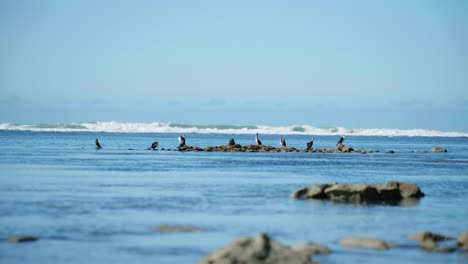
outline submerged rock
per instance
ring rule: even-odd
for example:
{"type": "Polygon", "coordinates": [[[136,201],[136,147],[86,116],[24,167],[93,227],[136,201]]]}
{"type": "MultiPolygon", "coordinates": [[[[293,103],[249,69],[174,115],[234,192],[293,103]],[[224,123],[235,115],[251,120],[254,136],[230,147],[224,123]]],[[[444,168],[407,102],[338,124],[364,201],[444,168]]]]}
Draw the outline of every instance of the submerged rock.
{"type": "Polygon", "coordinates": [[[335,183],[327,184],[313,185],[296,190],[291,195],[292,198],[301,199],[327,199],[338,202],[361,203],[365,203],[372,204],[379,203],[396,205],[404,199],[409,198],[414,198],[416,199],[424,196],[419,187],[413,184],[405,182],[401,183],[393,181],[388,182],[380,185],[370,185],[362,183],[356,184],[339,184],[335,183]]]}
{"type": "Polygon", "coordinates": [[[38,237],[30,236],[14,236],[6,239],[7,242],[12,243],[18,243],[31,242],[39,240],[39,238],[38,237]]]}
{"type": "Polygon", "coordinates": [[[431,151],[432,152],[447,152],[447,150],[436,146],[432,148],[431,151]]]}
{"type": "Polygon", "coordinates": [[[175,226],[162,225],[155,227],[154,230],[160,232],[201,232],[205,231],[204,229],[193,227],[181,227],[175,226]]]}
{"type": "MultiPolygon", "coordinates": [[[[291,248],[283,245],[273,240],[266,234],[258,234],[252,238],[241,238],[218,250],[210,254],[198,263],[201,264],[236,263],[241,264],[310,264],[314,263],[309,259],[317,250],[312,250],[312,247],[304,246],[300,246],[291,248]]],[[[321,248],[320,252],[325,252],[321,248]]]]}
{"type": "Polygon", "coordinates": [[[381,250],[387,250],[392,248],[397,247],[397,245],[381,240],[372,238],[360,237],[349,236],[340,240],[340,244],[347,247],[358,248],[367,248],[381,250]]]}
{"type": "Polygon", "coordinates": [[[445,236],[440,234],[434,233],[427,231],[423,233],[413,234],[409,236],[408,237],[413,240],[420,241],[424,241],[422,240],[428,239],[432,240],[436,242],[443,241],[452,240],[455,238],[445,236]]]}
{"type": "Polygon", "coordinates": [[[468,251],[468,232],[464,232],[460,234],[457,239],[457,245],[458,249],[462,250],[463,251],[468,251]]]}

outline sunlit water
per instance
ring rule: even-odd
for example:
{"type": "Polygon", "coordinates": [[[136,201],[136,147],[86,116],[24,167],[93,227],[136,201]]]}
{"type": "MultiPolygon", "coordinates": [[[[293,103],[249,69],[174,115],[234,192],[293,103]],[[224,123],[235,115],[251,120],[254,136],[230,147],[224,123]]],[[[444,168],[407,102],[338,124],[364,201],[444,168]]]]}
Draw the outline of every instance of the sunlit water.
{"type": "MultiPolygon", "coordinates": [[[[382,152],[367,155],[350,153],[335,154],[307,153],[222,153],[163,151],[145,151],[156,139],[162,148],[177,148],[177,134],[57,133],[2,131],[0,135],[0,238],[23,234],[41,237],[39,241],[21,244],[0,243],[0,263],[194,263],[210,252],[223,246],[240,236],[252,236],[259,232],[265,232],[280,242],[289,245],[311,241],[328,245],[334,252],[327,256],[313,257],[323,263],[468,263],[468,255],[458,252],[447,254],[426,252],[417,248],[417,243],[406,238],[408,234],[429,230],[452,236],[468,230],[468,138],[418,137],[347,137],[344,143],[358,149],[374,149],[382,152]],[[419,185],[426,196],[417,203],[407,207],[375,205],[371,206],[338,204],[325,201],[306,201],[289,199],[289,195],[294,190],[307,185],[331,182],[352,182],[383,183],[389,180],[408,181],[419,185]],[[369,250],[351,250],[341,247],[337,242],[348,234],[381,238],[404,246],[384,252],[369,250]],[[200,227],[208,231],[198,233],[160,233],[153,231],[154,226],[167,225],[200,227]],[[433,145],[448,149],[449,153],[419,153],[421,149],[429,150],[433,145]],[[97,151],[94,147],[94,138],[99,138],[104,149],[97,151]],[[384,154],[391,149],[395,154],[384,154]]],[[[187,134],[187,144],[195,146],[224,145],[232,136],[242,145],[254,143],[254,135],[187,134]]],[[[315,137],[315,148],[334,148],[337,136],[315,137]]],[[[309,136],[287,136],[288,147],[304,148],[309,136]]],[[[260,136],[264,144],[279,147],[279,135],[260,136]]]]}

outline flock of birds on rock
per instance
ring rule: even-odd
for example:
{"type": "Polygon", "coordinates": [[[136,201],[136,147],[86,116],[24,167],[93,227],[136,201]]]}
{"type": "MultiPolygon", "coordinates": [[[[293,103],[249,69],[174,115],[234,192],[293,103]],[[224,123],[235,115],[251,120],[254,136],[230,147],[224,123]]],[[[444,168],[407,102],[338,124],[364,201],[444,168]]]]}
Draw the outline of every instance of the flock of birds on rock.
{"type": "MultiPolygon", "coordinates": [[[[185,138],[185,134],[178,137],[179,144],[179,148],[186,146],[185,138]]],[[[156,150],[159,144],[159,143],[155,141],[155,142],[152,143],[151,147],[146,150],[156,150]]],[[[312,149],[314,141],[314,137],[310,142],[306,142],[307,150],[312,149]]],[[[341,135],[336,145],[337,146],[343,143],[345,139],[345,135],[341,135]]],[[[286,148],[286,139],[281,137],[280,141],[280,145],[285,148],[286,148]]],[[[96,146],[97,151],[98,150],[102,149],[102,147],[97,138],[95,142],[96,146]]],[[[255,140],[257,145],[262,145],[262,141],[258,138],[258,133],[256,133],[256,137],[255,140]]],[[[232,146],[236,144],[234,139],[230,139],[228,143],[228,145],[232,146]]]]}

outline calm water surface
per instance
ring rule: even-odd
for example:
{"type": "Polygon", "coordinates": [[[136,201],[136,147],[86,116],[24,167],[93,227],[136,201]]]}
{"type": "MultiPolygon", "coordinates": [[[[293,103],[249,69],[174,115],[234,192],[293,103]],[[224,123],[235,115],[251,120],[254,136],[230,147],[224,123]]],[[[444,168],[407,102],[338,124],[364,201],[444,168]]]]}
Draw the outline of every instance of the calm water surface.
{"type": "MultiPolygon", "coordinates": [[[[0,263],[194,263],[210,252],[241,236],[252,236],[259,232],[267,233],[280,242],[289,245],[310,241],[325,244],[333,250],[333,254],[313,258],[324,263],[468,263],[468,254],[458,253],[442,254],[430,253],[417,249],[417,243],[406,238],[408,234],[429,230],[453,236],[468,230],[468,138],[382,137],[347,137],[345,143],[359,149],[375,149],[383,152],[372,154],[269,153],[183,153],[175,151],[145,151],[155,139],[160,142],[160,148],[177,148],[177,134],[64,133],[14,132],[2,131],[0,135],[0,239],[22,234],[40,236],[40,241],[18,245],[0,242],[0,263]],[[388,180],[409,181],[418,184],[427,196],[409,207],[352,205],[336,204],[324,201],[302,201],[289,199],[290,192],[306,185],[330,182],[354,182],[383,183],[388,180]],[[401,248],[383,252],[368,250],[349,250],[340,246],[338,241],[349,234],[380,238],[403,245],[401,248]],[[178,225],[205,228],[208,232],[179,234],[159,233],[151,230],[158,225],[178,225]],[[449,153],[418,153],[422,149],[429,150],[433,145],[447,148],[449,153]],[[103,148],[100,152],[94,149],[94,138],[99,138],[103,148]],[[383,153],[391,149],[398,153],[392,155],[383,153]]],[[[241,145],[254,143],[254,135],[187,134],[187,143],[194,146],[223,145],[233,136],[241,145]]],[[[338,137],[315,137],[315,148],[333,148],[338,137]]],[[[287,136],[288,146],[303,148],[309,136],[287,136]]],[[[264,144],[279,147],[279,136],[270,135],[261,137],[264,144]]]]}

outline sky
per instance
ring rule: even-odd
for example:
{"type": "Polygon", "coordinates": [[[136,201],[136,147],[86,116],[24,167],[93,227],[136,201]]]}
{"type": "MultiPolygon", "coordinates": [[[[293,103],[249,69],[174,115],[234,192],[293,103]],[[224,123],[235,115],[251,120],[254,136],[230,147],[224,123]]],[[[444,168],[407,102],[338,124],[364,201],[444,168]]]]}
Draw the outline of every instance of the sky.
{"type": "Polygon", "coordinates": [[[468,1],[443,1],[305,1],[203,1],[40,1],[0,0],[0,122],[21,124],[56,123],[101,121],[134,122],[167,122],[197,124],[282,125],[308,124],[319,127],[382,128],[416,128],[468,132],[468,1]]]}

